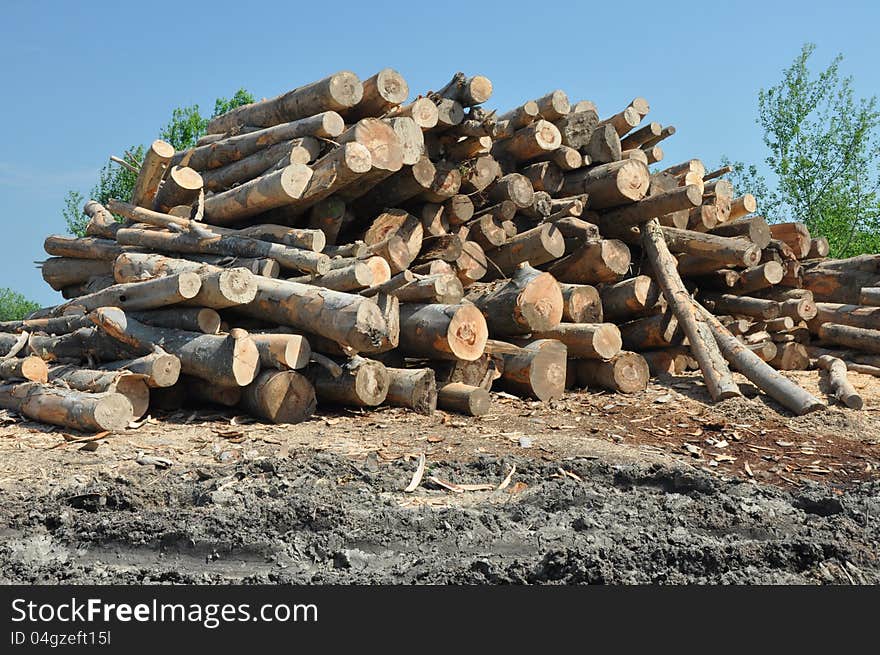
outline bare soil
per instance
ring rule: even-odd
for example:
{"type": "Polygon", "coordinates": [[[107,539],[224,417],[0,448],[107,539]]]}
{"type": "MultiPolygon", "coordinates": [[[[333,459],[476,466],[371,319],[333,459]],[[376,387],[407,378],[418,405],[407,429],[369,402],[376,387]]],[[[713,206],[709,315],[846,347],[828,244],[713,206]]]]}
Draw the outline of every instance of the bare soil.
{"type": "MultiPolygon", "coordinates": [[[[441,413],[427,418],[401,409],[325,411],[299,426],[262,425],[230,413],[200,411],[158,415],[123,433],[97,436],[67,434],[9,416],[0,427],[0,578],[1,583],[857,583],[880,583],[880,383],[872,377],[850,374],[866,401],[862,412],[832,406],[828,411],[795,418],[745,384],[747,397],[710,405],[697,375],[656,381],[641,395],[575,392],[550,405],[496,395],[491,414],[476,418],[441,413]],[[424,453],[428,469],[415,492],[404,492],[424,453]]],[[[819,395],[816,372],[789,375],[819,395]]]]}

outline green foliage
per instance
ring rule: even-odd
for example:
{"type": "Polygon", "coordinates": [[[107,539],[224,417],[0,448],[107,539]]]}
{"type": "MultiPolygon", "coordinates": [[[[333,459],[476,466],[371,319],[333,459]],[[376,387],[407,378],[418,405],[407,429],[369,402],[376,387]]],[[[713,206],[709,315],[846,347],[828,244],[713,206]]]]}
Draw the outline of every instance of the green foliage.
{"type": "Polygon", "coordinates": [[[40,305],[25,298],[23,295],[8,288],[0,288],[0,321],[20,320],[40,308],[40,305]]]}
{"type": "MultiPolygon", "coordinates": [[[[174,109],[170,120],[159,132],[159,137],[172,145],[176,151],[182,151],[195,146],[198,140],[205,132],[209,119],[201,116],[198,104],[193,106],[174,109]]],[[[105,165],[100,172],[98,182],[92,190],[89,197],[103,204],[110,198],[129,200],[136,182],[137,174],[127,168],[111,162],[105,165]]],[[[70,233],[83,237],[88,220],[82,210],[86,198],[79,191],[70,190],[65,197],[62,215],[70,233]]],[[[216,98],[212,117],[226,112],[234,108],[254,101],[253,96],[244,89],[238,89],[231,98],[216,98]]],[[[127,149],[125,159],[137,168],[143,159],[145,152],[144,146],[138,145],[127,149]]]]}
{"type": "Polygon", "coordinates": [[[734,162],[733,182],[738,191],[751,192],[758,198],[761,211],[770,221],[799,220],[805,222],[813,235],[822,235],[828,238],[832,256],[845,257],[865,252],[880,252],[880,120],[877,97],[856,98],[851,77],[843,77],[840,72],[841,55],[836,56],[827,68],[816,73],[809,70],[808,63],[815,50],[815,45],[806,44],[778,84],[760,92],[758,100],[759,114],[757,121],[764,131],[764,142],[769,152],[765,162],[777,181],[775,186],[768,185],[755,166],[734,162]]]}

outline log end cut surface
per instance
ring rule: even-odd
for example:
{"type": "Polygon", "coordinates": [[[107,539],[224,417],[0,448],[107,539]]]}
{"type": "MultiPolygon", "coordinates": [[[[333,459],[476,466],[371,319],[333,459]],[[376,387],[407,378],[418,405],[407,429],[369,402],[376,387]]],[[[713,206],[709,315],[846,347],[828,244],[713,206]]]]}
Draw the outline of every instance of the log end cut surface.
{"type": "Polygon", "coordinates": [[[449,324],[446,337],[452,353],[458,358],[467,361],[475,361],[483,354],[488,337],[488,329],[484,316],[475,305],[467,304],[462,304],[456,310],[449,324]]]}

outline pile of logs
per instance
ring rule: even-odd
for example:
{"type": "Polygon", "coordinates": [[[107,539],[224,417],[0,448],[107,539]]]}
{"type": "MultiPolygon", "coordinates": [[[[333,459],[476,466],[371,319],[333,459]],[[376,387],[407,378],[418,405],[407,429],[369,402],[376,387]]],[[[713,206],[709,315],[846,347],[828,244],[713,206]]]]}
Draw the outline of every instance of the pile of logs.
{"type": "Polygon", "coordinates": [[[812,238],[800,223],[767,225],[750,194],[737,196],[723,169],[709,173],[697,159],[666,167],[660,145],[676,128],[645,120],[650,105],[639,97],[609,116],[588,101],[573,102],[559,89],[504,112],[486,109],[493,87],[487,77],[458,74],[443,88],[412,98],[401,74],[388,68],[363,81],[347,71],[215,117],[196,147],[180,153],[161,140],[150,144],[143,161],[125,163],[139,173],[132,197],[86,203],[87,236],[46,238],[42,276],[67,302],[0,326],[0,405],[40,421],[86,430],[117,430],[155,408],[210,404],[242,408],[260,420],[301,422],[320,405],[367,407],[390,404],[429,414],[436,408],[476,415],[488,411],[492,388],[543,401],[558,399],[569,388],[594,388],[629,393],[645,389],[649,377],[699,369],[713,400],[740,395],[727,363],[797,415],[826,406],[776,371],[817,366],[826,371],[837,398],[854,407],[857,396],[846,382],[846,369],[865,370],[879,364],[868,353],[880,353],[880,308],[862,307],[880,303],[880,257],[829,261],[827,241],[812,238]]]}

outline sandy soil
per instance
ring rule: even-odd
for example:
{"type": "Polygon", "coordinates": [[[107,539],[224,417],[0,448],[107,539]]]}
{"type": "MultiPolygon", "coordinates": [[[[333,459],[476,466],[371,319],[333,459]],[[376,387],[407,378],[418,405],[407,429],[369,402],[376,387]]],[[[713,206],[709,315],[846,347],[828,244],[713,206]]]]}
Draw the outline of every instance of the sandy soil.
{"type": "MultiPolygon", "coordinates": [[[[6,416],[0,428],[0,582],[138,582],[635,583],[874,583],[880,581],[880,385],[874,378],[852,374],[867,406],[860,412],[839,408],[794,418],[744,384],[748,397],[710,405],[696,375],[653,382],[646,393],[633,396],[579,392],[547,405],[496,394],[492,413],[475,419],[441,412],[426,418],[401,409],[324,411],[303,425],[266,426],[229,413],[200,411],[156,416],[123,433],[98,437],[68,434],[6,416]],[[416,491],[404,492],[423,453],[428,465],[416,491]]],[[[820,392],[815,372],[789,374],[816,394],[820,392]]]]}

